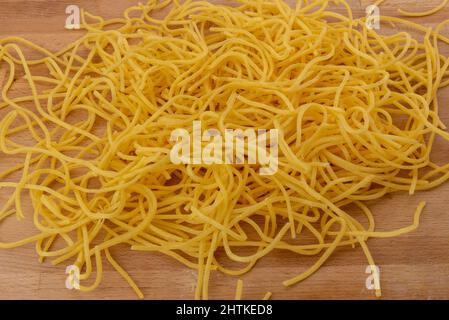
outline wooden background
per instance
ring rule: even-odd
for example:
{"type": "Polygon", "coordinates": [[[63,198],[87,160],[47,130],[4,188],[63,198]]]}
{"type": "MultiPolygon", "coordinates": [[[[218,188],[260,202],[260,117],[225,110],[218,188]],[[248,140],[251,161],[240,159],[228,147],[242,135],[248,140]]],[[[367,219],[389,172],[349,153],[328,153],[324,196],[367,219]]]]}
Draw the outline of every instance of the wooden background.
{"type": "MultiPolygon", "coordinates": [[[[384,299],[449,299],[449,183],[437,189],[410,197],[406,194],[396,194],[371,204],[379,230],[394,229],[411,224],[414,210],[419,201],[426,200],[428,204],[423,214],[420,229],[415,232],[395,239],[373,239],[368,243],[377,264],[381,269],[381,282],[384,299]]],[[[253,271],[243,277],[245,299],[260,299],[268,291],[273,292],[273,299],[375,299],[374,293],[365,288],[367,263],[361,249],[340,248],[316,274],[299,284],[287,289],[282,286],[282,281],[296,275],[316,261],[316,257],[303,257],[283,252],[275,252],[261,260],[253,271]]],[[[105,262],[104,279],[99,289],[91,293],[83,293],[67,290],[65,286],[65,265],[53,266],[49,263],[39,264],[33,245],[10,250],[0,250],[0,299],[135,299],[135,295],[124,280],[105,262]]],[[[22,36],[53,51],[81,36],[82,32],[64,30],[66,5],[76,4],[92,13],[108,18],[121,16],[124,9],[138,2],[138,0],[0,0],[0,38],[8,36],[22,36]]],[[[133,252],[123,247],[112,250],[115,257],[131,275],[142,289],[147,299],[193,299],[196,273],[162,255],[142,252],[133,252]]],[[[214,273],[210,283],[210,296],[214,299],[233,298],[237,279],[214,273]]],[[[380,8],[383,15],[397,15],[398,6],[409,10],[426,10],[435,6],[440,0],[417,1],[403,0],[388,0],[380,8]]],[[[10,241],[30,234],[32,223],[30,218],[19,223],[10,220],[0,224],[0,241],[10,241]]],[[[449,124],[449,90],[441,90],[439,94],[441,114],[444,123],[449,124]]],[[[433,25],[449,17],[449,7],[431,17],[411,19],[425,25],[433,25]]],[[[449,145],[440,140],[436,145],[434,155],[436,160],[441,163],[449,161],[449,145]]],[[[375,0],[349,0],[356,17],[364,15],[366,6],[375,0]]],[[[9,159],[0,158],[0,171],[10,166],[9,159]]],[[[5,81],[6,71],[4,67],[0,72],[0,86],[5,81]]],[[[0,205],[6,200],[7,194],[0,189],[0,205]]],[[[226,3],[226,0],[208,0],[212,2],[226,3]]]]}

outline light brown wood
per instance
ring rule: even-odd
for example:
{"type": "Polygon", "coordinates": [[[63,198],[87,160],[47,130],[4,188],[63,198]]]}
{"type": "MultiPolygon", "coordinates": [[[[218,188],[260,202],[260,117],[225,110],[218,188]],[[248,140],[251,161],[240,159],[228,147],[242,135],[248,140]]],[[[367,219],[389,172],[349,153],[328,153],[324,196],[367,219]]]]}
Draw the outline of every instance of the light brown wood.
{"type": "MultiPolygon", "coordinates": [[[[379,230],[394,229],[411,224],[413,212],[419,201],[426,200],[428,204],[423,214],[419,231],[393,239],[373,239],[368,243],[376,262],[380,266],[383,298],[388,299],[449,299],[449,183],[432,191],[419,193],[412,197],[405,194],[390,195],[372,204],[379,230]]],[[[273,299],[374,299],[374,293],[365,288],[367,263],[361,249],[340,248],[316,274],[299,284],[287,289],[282,286],[282,281],[296,275],[316,261],[317,257],[303,257],[283,252],[275,252],[262,259],[255,269],[243,277],[245,299],[260,299],[268,291],[273,292],[273,299]]],[[[53,266],[49,263],[39,264],[33,245],[10,250],[0,250],[0,299],[76,299],[135,299],[135,294],[109,264],[105,264],[104,280],[98,290],[87,294],[66,290],[65,285],[65,265],[53,266]]],[[[22,36],[54,51],[80,36],[81,31],[68,31],[64,29],[66,5],[75,4],[91,12],[109,18],[119,16],[125,8],[138,2],[137,0],[122,0],[118,1],[100,0],[55,1],[47,0],[1,0],[0,5],[0,38],[8,36],[22,36]]],[[[147,299],[189,299],[193,297],[196,280],[196,273],[169,258],[158,254],[130,251],[125,245],[111,250],[119,263],[128,271],[142,289],[147,299]]],[[[211,299],[233,298],[237,279],[213,272],[210,284],[211,299]]],[[[8,221],[0,224],[0,241],[8,241],[21,238],[32,233],[32,223],[30,218],[22,222],[8,221]]],[[[440,0],[417,1],[401,0],[388,0],[381,7],[383,15],[397,15],[397,7],[420,11],[434,7],[440,0]]],[[[444,89],[439,92],[441,115],[444,122],[449,126],[449,90],[444,89]]],[[[434,25],[449,17],[449,7],[432,16],[412,20],[427,25],[434,25]]],[[[434,157],[441,163],[449,159],[449,145],[439,140],[435,147],[434,157]]],[[[367,6],[375,1],[366,0],[351,0],[350,4],[356,17],[363,15],[367,6]]],[[[8,167],[13,159],[2,157],[0,161],[0,171],[8,167]]],[[[7,192],[0,189],[0,204],[6,200],[7,192]]],[[[5,70],[0,69],[0,84],[4,81],[5,70]]],[[[227,1],[210,1],[226,3],[227,1]]]]}

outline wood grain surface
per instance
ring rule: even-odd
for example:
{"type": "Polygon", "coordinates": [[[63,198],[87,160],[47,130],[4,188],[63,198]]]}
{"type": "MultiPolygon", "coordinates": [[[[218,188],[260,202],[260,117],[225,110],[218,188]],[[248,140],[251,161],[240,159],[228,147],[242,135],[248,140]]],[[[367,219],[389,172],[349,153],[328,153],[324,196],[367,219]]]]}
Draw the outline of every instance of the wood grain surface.
{"type": "MultiPolygon", "coordinates": [[[[391,239],[373,239],[368,243],[377,265],[381,268],[382,299],[449,299],[449,183],[432,191],[421,192],[412,197],[407,194],[395,194],[371,203],[379,230],[390,230],[411,224],[414,210],[420,201],[426,200],[428,204],[422,216],[420,228],[411,234],[391,239]]],[[[339,248],[318,272],[303,282],[290,288],[283,288],[282,281],[296,275],[314,263],[318,257],[304,257],[284,252],[273,252],[258,263],[254,270],[242,277],[244,284],[243,299],[260,299],[268,291],[273,292],[273,299],[375,299],[373,291],[367,290],[365,284],[367,262],[360,248],[339,248]]],[[[91,293],[82,293],[65,289],[65,265],[52,266],[48,261],[40,265],[33,244],[20,248],[0,251],[0,299],[136,299],[135,295],[126,282],[106,262],[103,282],[97,290],[91,293]]],[[[75,4],[92,13],[108,18],[121,16],[124,9],[135,4],[139,0],[0,0],[0,38],[11,36],[24,37],[53,51],[82,35],[82,31],[69,31],[64,28],[66,18],[65,9],[69,4],[75,4]]],[[[141,288],[147,299],[193,299],[196,273],[169,258],[159,254],[130,251],[125,245],[111,250],[116,259],[130,274],[141,288]]],[[[0,241],[11,241],[32,234],[33,227],[32,218],[19,222],[12,219],[0,224],[0,241]]],[[[210,296],[214,299],[233,298],[237,279],[213,272],[210,283],[210,296]]],[[[398,15],[397,8],[420,11],[434,7],[440,0],[417,1],[403,0],[388,0],[380,7],[383,15],[398,15]]],[[[449,6],[437,14],[423,18],[412,18],[416,22],[430,26],[449,18],[449,6]]],[[[449,90],[444,89],[439,92],[441,116],[445,124],[449,125],[449,90]]],[[[440,163],[449,161],[449,145],[438,139],[433,158],[440,163]]],[[[349,0],[356,17],[364,16],[366,6],[375,2],[368,0],[349,0]]],[[[13,160],[0,156],[0,172],[10,166],[13,160]]],[[[7,72],[4,67],[0,72],[0,87],[4,81],[7,72]]],[[[0,189],[0,205],[6,201],[7,193],[0,189]]],[[[228,3],[226,0],[208,0],[217,3],[228,3]]],[[[442,48],[445,54],[449,54],[449,48],[442,48]]]]}

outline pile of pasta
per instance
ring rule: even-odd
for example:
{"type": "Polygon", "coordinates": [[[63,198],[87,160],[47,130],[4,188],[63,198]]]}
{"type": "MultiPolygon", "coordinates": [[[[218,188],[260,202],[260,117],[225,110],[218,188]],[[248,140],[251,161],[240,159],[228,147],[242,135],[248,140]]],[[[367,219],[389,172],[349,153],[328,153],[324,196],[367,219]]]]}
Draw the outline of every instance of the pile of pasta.
{"type": "MultiPolygon", "coordinates": [[[[81,291],[91,291],[101,284],[104,258],[126,279],[140,298],[144,296],[129,275],[113,258],[110,248],[124,244],[132,250],[156,252],[170,256],[198,273],[195,299],[207,299],[211,272],[219,272],[238,277],[250,271],[259,260],[274,250],[290,251],[300,256],[316,256],[316,262],[306,271],[284,282],[285,287],[294,285],[316,272],[338,247],[362,247],[371,266],[375,264],[367,246],[369,238],[398,236],[416,229],[425,203],[418,205],[411,226],[387,232],[376,231],[374,215],[366,203],[397,191],[414,192],[435,188],[449,179],[449,166],[433,164],[430,155],[435,138],[449,139],[438,113],[437,90],[449,84],[449,58],[440,52],[439,46],[449,41],[441,32],[446,22],[433,29],[394,17],[382,17],[382,22],[414,29],[419,37],[401,31],[388,36],[367,26],[365,18],[354,18],[350,6],[343,0],[299,0],[292,6],[281,0],[239,0],[233,5],[219,5],[203,1],[151,0],[125,10],[123,18],[106,20],[82,11],[82,26],[86,31],[82,37],[58,52],[51,52],[22,38],[12,37],[0,39],[0,63],[6,73],[0,105],[5,114],[0,123],[0,150],[2,155],[24,160],[0,174],[0,192],[11,191],[11,196],[1,205],[0,218],[33,219],[37,233],[18,242],[0,242],[0,248],[12,248],[34,243],[39,257],[55,264],[76,265],[81,271],[81,291]],[[171,133],[180,128],[191,130],[193,121],[201,121],[204,128],[233,129],[279,129],[279,169],[274,175],[260,175],[257,164],[175,164],[170,161],[171,133]],[[28,90],[10,98],[16,74],[23,75],[28,90]],[[33,213],[23,209],[26,194],[32,203],[33,213]],[[297,244],[305,234],[313,236],[313,243],[297,244]],[[25,49],[41,55],[38,59],[26,58],[25,49]],[[220,262],[223,256],[236,263],[233,267],[220,262]],[[348,207],[356,207],[364,216],[357,215],[348,207]],[[162,18],[154,17],[161,9],[166,11],[162,18]]],[[[241,296],[242,285],[239,281],[237,296],[241,296]]]]}

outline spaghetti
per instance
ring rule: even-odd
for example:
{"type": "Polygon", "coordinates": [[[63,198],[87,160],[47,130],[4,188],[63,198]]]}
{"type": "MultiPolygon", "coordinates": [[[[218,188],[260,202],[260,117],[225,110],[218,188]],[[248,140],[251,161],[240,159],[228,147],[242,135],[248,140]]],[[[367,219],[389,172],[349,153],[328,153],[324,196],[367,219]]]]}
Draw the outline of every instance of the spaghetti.
{"type": "MultiPolygon", "coordinates": [[[[74,264],[81,270],[82,283],[95,276],[92,285],[79,287],[83,291],[91,291],[101,284],[103,256],[118,271],[140,298],[144,296],[129,275],[112,257],[109,249],[122,243],[136,250],[162,253],[199,272],[194,298],[207,300],[211,272],[219,272],[238,277],[252,269],[258,261],[273,250],[287,250],[302,256],[319,256],[310,269],[283,283],[288,286],[298,283],[318,270],[339,246],[361,246],[371,266],[375,264],[366,243],[372,237],[394,237],[416,229],[425,203],[418,205],[412,226],[389,232],[376,232],[374,216],[366,203],[397,191],[414,192],[433,188],[449,180],[449,165],[440,166],[431,161],[430,154],[436,136],[449,140],[449,136],[438,115],[437,89],[448,85],[449,58],[440,53],[438,43],[449,42],[440,32],[396,18],[383,17],[383,21],[408,24],[424,35],[420,41],[403,31],[388,37],[366,27],[364,19],[354,19],[348,4],[342,0],[333,1],[348,10],[346,16],[331,10],[326,0],[300,1],[293,8],[280,0],[240,0],[237,7],[212,4],[204,1],[151,1],[126,9],[124,18],[107,20],[82,12],[82,24],[86,34],[59,52],[51,52],[22,38],[10,37],[0,40],[0,63],[7,71],[0,107],[7,113],[0,123],[0,151],[24,161],[0,174],[0,190],[12,190],[12,194],[0,209],[0,220],[29,218],[23,207],[23,191],[29,192],[33,209],[32,218],[38,231],[35,235],[16,242],[1,242],[0,248],[13,248],[34,242],[41,262],[48,258],[55,264],[74,264]],[[281,132],[278,172],[271,176],[259,176],[257,166],[246,164],[232,165],[174,164],[169,161],[171,131],[181,128],[189,130],[193,121],[202,121],[206,128],[231,129],[248,128],[277,129],[281,132]],[[19,73],[24,75],[30,93],[15,97],[8,96],[19,73]],[[352,204],[366,216],[366,224],[347,209],[352,204]],[[314,237],[314,245],[297,243],[307,233],[314,237]],[[152,13],[165,8],[170,9],[164,18],[156,19],[152,13]],[[27,60],[24,47],[43,57],[27,60]],[[233,267],[223,263],[220,256],[235,262],[233,267]],[[17,138],[24,134],[30,139],[27,143],[17,138]]],[[[242,284],[239,280],[235,298],[242,298],[242,284]]]]}

